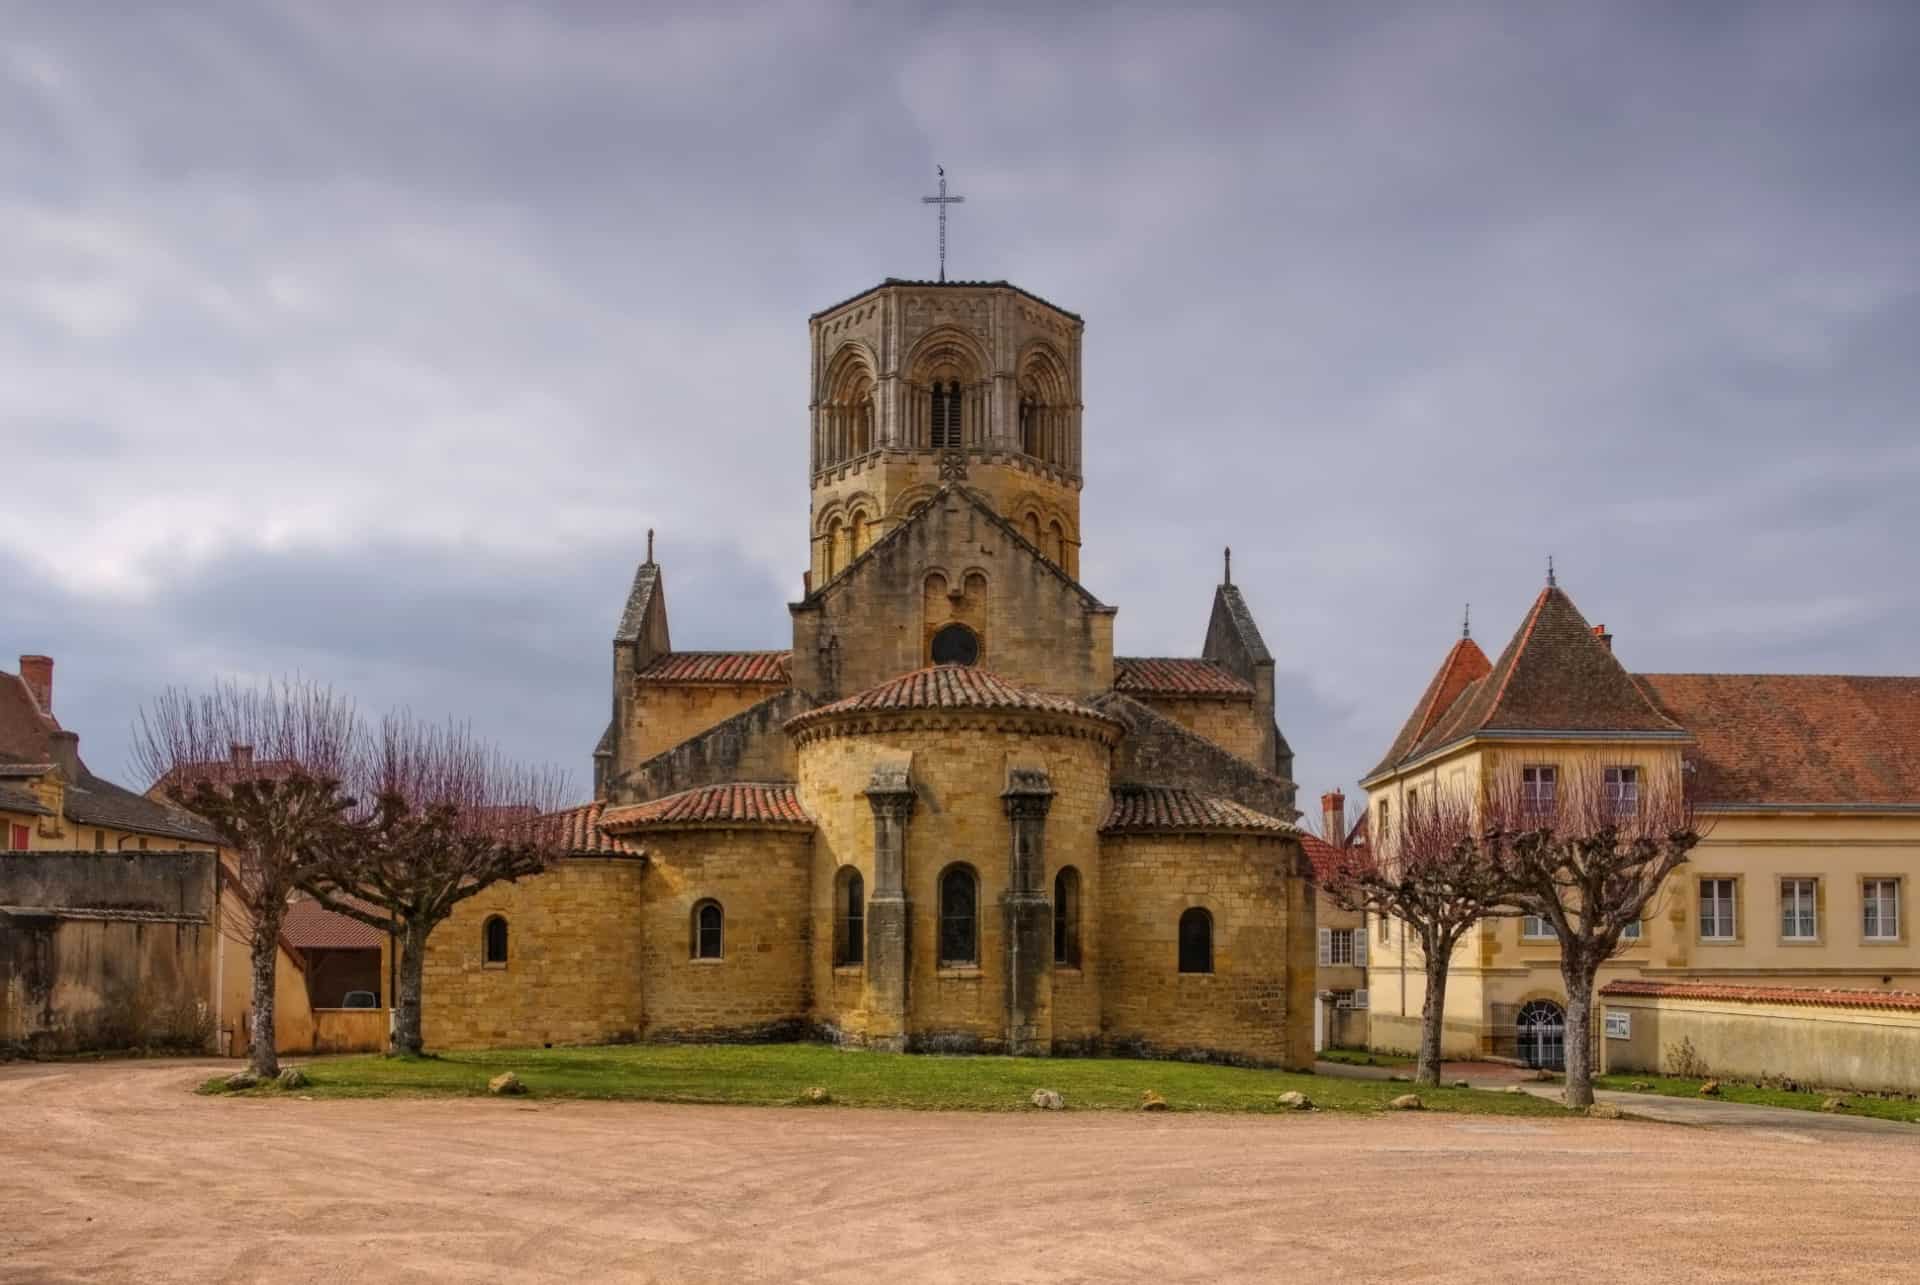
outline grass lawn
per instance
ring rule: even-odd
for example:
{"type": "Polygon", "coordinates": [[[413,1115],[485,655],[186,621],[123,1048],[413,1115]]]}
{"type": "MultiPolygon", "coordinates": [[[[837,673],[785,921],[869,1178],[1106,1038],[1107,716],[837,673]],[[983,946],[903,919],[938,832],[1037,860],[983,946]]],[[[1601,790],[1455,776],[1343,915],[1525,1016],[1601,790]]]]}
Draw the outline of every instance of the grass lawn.
{"type": "MultiPolygon", "coordinates": [[[[1298,1089],[1324,1110],[1377,1113],[1410,1085],[1177,1062],[1079,1058],[1039,1059],[979,1056],[891,1055],[841,1050],[813,1044],[739,1046],[622,1046],[484,1051],[414,1059],[368,1056],[301,1062],[311,1086],[291,1092],[268,1086],[244,1091],[247,1096],[294,1095],[313,1097],[460,1096],[485,1095],[487,1079],[509,1069],[540,1099],[610,1099],[686,1103],[764,1105],[795,1105],[810,1086],[824,1086],[837,1104],[850,1106],[1007,1111],[1028,1109],[1032,1090],[1049,1087],[1063,1094],[1068,1109],[1134,1110],[1145,1089],[1160,1092],[1174,1111],[1280,1111],[1277,1096],[1298,1089]]],[[[1565,1115],[1564,1107],[1529,1096],[1469,1090],[1418,1090],[1428,1109],[1519,1116],[1565,1115]]],[[[205,1082],[202,1093],[224,1093],[223,1075],[205,1082]]]]}
{"type": "MultiPolygon", "coordinates": [[[[1920,1123],[1920,1101],[1879,1097],[1857,1093],[1788,1091],[1723,1080],[1717,1100],[1748,1104],[1818,1111],[1830,1096],[1845,1102],[1844,1113],[1920,1123]]],[[[1595,1076],[1595,1087],[1633,1093],[1635,1083],[1646,1083],[1651,1088],[1637,1091],[1662,1096],[1697,1098],[1702,1079],[1623,1074],[1595,1076]]]]}
{"type": "Polygon", "coordinates": [[[1319,1061],[1358,1066],[1374,1066],[1386,1068],[1412,1068],[1415,1064],[1415,1059],[1388,1053],[1379,1053],[1361,1049],[1324,1049],[1315,1055],[1319,1061]]]}

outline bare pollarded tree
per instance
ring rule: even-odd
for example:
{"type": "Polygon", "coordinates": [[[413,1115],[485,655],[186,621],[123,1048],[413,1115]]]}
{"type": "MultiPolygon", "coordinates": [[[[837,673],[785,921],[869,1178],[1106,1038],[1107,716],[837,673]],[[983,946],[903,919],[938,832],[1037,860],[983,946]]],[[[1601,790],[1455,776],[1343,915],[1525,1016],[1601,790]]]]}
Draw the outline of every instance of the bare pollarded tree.
{"type": "Polygon", "coordinates": [[[566,786],[563,774],[511,764],[495,747],[478,740],[463,725],[434,726],[401,712],[385,718],[365,757],[355,786],[369,806],[349,838],[303,877],[303,887],[325,906],[392,935],[399,949],[391,1052],[416,1055],[422,1051],[422,978],[427,939],[461,902],[496,884],[541,872],[561,854],[560,832],[540,819],[560,806],[566,786]]]}
{"type": "Polygon", "coordinates": [[[343,786],[352,774],[360,742],[359,724],[352,705],[325,687],[298,679],[250,687],[226,680],[199,694],[171,688],[141,711],[135,729],[134,760],[167,798],[201,816],[218,835],[230,855],[222,863],[227,884],[242,908],[251,965],[250,1069],[266,1078],[279,1072],[275,1044],[275,982],[281,928],[291,894],[349,836],[353,803],[343,786]]]}
{"type": "Polygon", "coordinates": [[[1679,765],[1663,770],[1604,765],[1596,759],[1563,766],[1550,778],[1523,779],[1517,770],[1497,775],[1489,792],[1483,842],[1486,864],[1501,871],[1508,889],[1501,898],[1507,910],[1544,919],[1559,941],[1561,975],[1567,998],[1565,1100],[1570,1107],[1593,1104],[1593,994],[1600,967],[1620,952],[1629,932],[1637,932],[1674,871],[1687,862],[1703,835],[1679,765]]]}
{"type": "Polygon", "coordinates": [[[1324,885],[1329,895],[1344,908],[1400,920],[1419,942],[1425,964],[1425,992],[1415,1080],[1437,1087],[1441,1074],[1441,1049],[1447,979],[1455,947],[1477,922],[1501,913],[1511,890],[1506,869],[1484,857],[1474,799],[1448,792],[1432,791],[1408,804],[1396,832],[1372,834],[1368,845],[1340,848],[1324,885]]]}

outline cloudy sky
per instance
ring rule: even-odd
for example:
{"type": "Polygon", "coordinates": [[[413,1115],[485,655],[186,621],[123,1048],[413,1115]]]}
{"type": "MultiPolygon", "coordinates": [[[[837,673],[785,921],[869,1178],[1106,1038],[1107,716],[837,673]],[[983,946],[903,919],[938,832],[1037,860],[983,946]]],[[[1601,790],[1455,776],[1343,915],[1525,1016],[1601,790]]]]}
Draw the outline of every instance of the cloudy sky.
{"type": "Polygon", "coordinates": [[[525,755],[569,767],[580,794],[607,705],[608,641],[647,527],[657,527],[679,647],[783,646],[806,555],[806,314],[890,275],[931,275],[934,227],[919,199],[942,162],[966,199],[951,225],[955,273],[1012,280],[1087,317],[1083,579],[1119,610],[1123,653],[1195,653],[1225,543],[1282,670],[1280,716],[1306,797],[1373,764],[1472,606],[1477,637],[1496,651],[1540,586],[1545,559],[1633,668],[1920,672],[1920,76],[1920,9],[1908,3],[1116,6],[569,4],[126,3],[7,3],[0,64],[0,654],[53,653],[59,712],[98,770],[122,772],[134,711],[163,685],[296,671],[333,681],[366,705],[463,716],[525,755]]]}

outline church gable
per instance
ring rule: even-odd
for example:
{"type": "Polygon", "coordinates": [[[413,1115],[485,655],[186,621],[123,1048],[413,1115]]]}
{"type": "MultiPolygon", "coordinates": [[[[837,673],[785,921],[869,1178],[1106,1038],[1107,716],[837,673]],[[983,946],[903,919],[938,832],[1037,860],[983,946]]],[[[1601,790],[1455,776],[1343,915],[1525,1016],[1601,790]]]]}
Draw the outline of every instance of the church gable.
{"type": "Polygon", "coordinates": [[[1100,602],[964,486],[947,483],[909,518],[853,561],[844,572],[791,608],[794,626],[793,683],[818,699],[831,699],[937,663],[980,665],[1023,685],[1085,697],[1112,686],[1112,608],[1100,602]]]}

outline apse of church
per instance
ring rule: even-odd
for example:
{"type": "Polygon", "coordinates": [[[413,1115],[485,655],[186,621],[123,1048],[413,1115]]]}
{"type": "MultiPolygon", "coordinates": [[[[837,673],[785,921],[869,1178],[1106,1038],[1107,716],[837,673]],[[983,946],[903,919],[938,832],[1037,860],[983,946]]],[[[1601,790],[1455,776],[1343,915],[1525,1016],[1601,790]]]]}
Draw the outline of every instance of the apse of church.
{"type": "Polygon", "coordinates": [[[1274,662],[1241,589],[1224,574],[1192,657],[1116,657],[1117,610],[1078,580],[1083,446],[1080,318],[1008,283],[888,281],[811,317],[810,433],[808,563],[786,650],[679,650],[668,626],[666,572],[650,541],[612,638],[612,715],[594,755],[595,801],[543,823],[566,826],[573,856],[551,873],[481,895],[437,935],[429,960],[436,1044],[816,1038],[878,1050],[1135,1053],[1288,1065],[1310,1063],[1316,940],[1311,876],[1294,825],[1292,756],[1274,715],[1274,662]],[[504,921],[514,946],[504,964],[476,951],[482,921],[504,921]]]}

